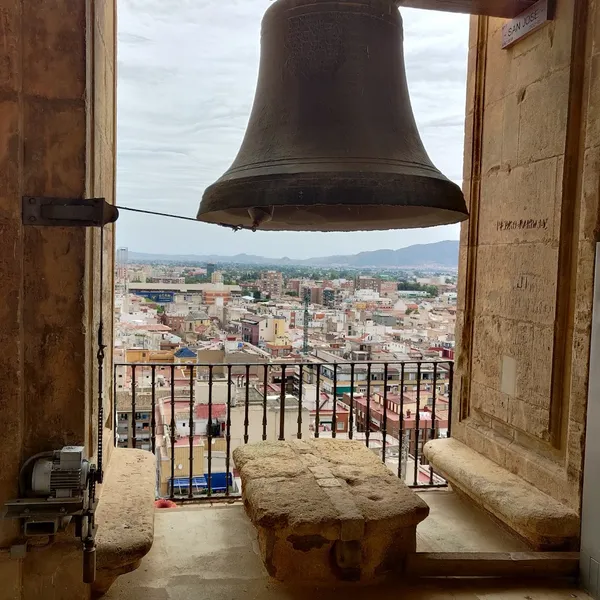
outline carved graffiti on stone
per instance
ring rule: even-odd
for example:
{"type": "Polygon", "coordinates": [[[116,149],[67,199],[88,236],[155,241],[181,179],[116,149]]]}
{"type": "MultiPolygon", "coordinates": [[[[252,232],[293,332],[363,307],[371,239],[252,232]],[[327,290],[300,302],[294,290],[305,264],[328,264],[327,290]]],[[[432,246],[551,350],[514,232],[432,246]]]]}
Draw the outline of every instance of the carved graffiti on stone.
{"type": "Polygon", "coordinates": [[[517,281],[515,285],[515,289],[522,290],[527,290],[530,286],[530,280],[528,275],[524,274],[522,274],[517,281]]]}
{"type": "Polygon", "coordinates": [[[539,229],[548,230],[548,218],[544,219],[530,219],[508,220],[500,220],[496,222],[496,227],[498,231],[527,230],[534,230],[539,229]]]}

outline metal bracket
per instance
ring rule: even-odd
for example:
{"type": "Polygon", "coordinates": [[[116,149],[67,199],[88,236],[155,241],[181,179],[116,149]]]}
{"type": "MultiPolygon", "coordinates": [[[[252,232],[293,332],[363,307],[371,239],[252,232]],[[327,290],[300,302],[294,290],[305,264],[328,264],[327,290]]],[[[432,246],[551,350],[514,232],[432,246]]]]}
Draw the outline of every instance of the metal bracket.
{"type": "Polygon", "coordinates": [[[89,199],[81,198],[72,199],[24,196],[22,200],[22,225],[62,227],[100,227],[116,221],[119,215],[118,208],[106,202],[105,198],[93,198],[89,199]]]}

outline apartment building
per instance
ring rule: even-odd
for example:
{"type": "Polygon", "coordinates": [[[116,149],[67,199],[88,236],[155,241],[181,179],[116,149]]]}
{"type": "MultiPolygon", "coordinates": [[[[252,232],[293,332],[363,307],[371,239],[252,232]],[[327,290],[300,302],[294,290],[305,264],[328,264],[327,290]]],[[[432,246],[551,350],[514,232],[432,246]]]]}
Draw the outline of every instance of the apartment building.
{"type": "Polygon", "coordinates": [[[371,290],[379,293],[380,285],[380,280],[378,277],[364,276],[358,276],[355,281],[355,290],[371,290]]]}
{"type": "Polygon", "coordinates": [[[278,298],[283,295],[284,283],[283,275],[281,272],[273,271],[265,271],[260,274],[259,288],[264,294],[268,294],[270,298],[278,298]]]}

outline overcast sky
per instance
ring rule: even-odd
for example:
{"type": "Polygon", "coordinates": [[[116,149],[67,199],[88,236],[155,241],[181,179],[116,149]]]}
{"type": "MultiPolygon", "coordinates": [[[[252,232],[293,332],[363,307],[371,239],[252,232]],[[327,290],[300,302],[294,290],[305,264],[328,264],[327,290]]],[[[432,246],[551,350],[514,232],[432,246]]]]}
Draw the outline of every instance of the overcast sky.
{"type": "MultiPolygon", "coordinates": [[[[228,169],[240,146],[252,105],[258,68],[260,22],[270,0],[119,0],[117,204],[195,217],[203,191],[228,169]]],[[[406,68],[413,108],[424,144],[435,165],[450,179],[461,183],[468,27],[468,16],[403,8],[406,68]]],[[[218,226],[122,213],[118,223],[118,244],[138,252],[234,255],[244,253],[275,257],[287,256],[300,258],[399,247],[448,239],[458,239],[459,225],[419,230],[344,233],[233,232],[218,226]]]]}

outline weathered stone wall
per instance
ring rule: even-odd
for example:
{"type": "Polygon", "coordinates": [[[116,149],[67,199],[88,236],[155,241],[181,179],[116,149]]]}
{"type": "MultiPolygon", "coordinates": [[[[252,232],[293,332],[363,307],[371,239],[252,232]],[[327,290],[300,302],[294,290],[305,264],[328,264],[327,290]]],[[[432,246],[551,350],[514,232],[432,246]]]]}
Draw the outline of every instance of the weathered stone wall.
{"type": "Polygon", "coordinates": [[[579,509],[590,336],[594,246],[598,240],[600,161],[598,55],[600,32],[600,4],[594,0],[557,0],[555,19],[507,50],[501,50],[501,19],[471,17],[464,179],[471,218],[461,229],[459,311],[457,322],[458,361],[455,381],[454,436],[573,509],[579,509]]]}
{"type": "MultiPolygon", "coordinates": [[[[97,372],[95,366],[95,339],[99,314],[98,293],[99,232],[75,228],[49,229],[21,226],[21,196],[28,195],[67,197],[104,196],[111,201],[114,196],[114,0],[71,2],[67,0],[0,0],[0,241],[0,284],[3,292],[0,307],[0,420],[3,441],[0,447],[0,506],[8,499],[17,496],[17,477],[21,463],[32,454],[70,444],[85,444],[91,454],[95,456],[97,372]]],[[[6,551],[18,534],[17,524],[0,520],[0,599],[85,598],[88,592],[81,580],[81,555],[72,535],[44,551],[30,552],[25,560],[10,560],[6,551]]],[[[105,291],[108,347],[111,337],[112,231],[109,227],[107,238],[105,291]]],[[[111,428],[110,367],[107,371],[106,425],[111,428]]]]}

